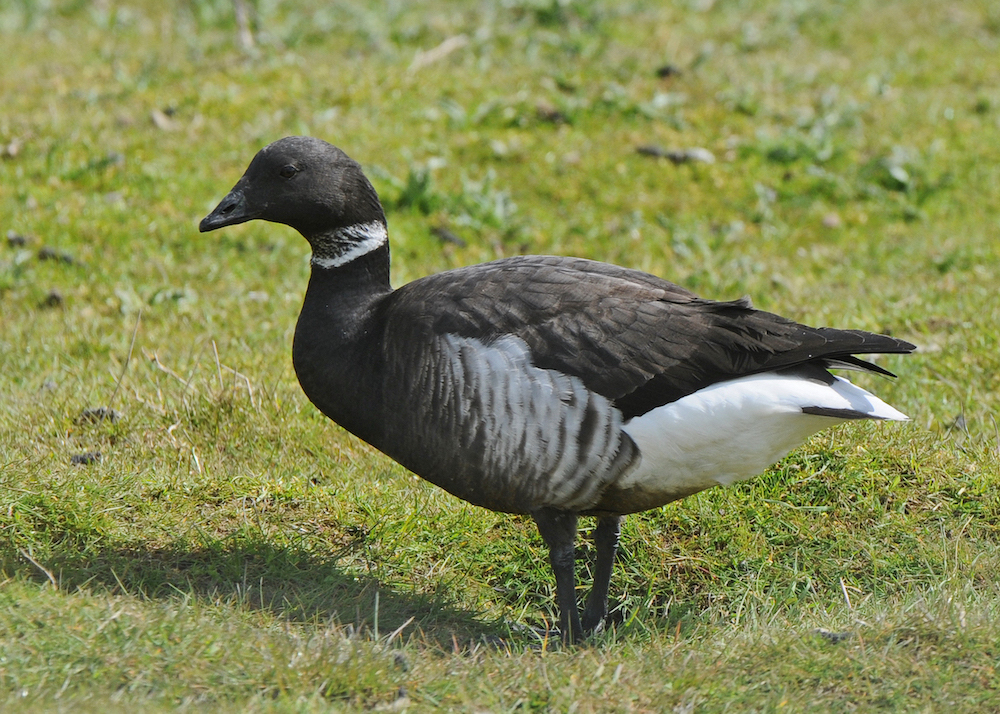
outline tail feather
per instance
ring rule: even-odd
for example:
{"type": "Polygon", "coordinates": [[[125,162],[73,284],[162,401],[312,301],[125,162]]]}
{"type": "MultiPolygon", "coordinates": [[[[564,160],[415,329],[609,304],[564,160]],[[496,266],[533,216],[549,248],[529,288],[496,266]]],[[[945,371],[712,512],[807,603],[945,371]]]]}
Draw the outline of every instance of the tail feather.
{"type": "Polygon", "coordinates": [[[874,363],[864,360],[853,355],[837,355],[839,356],[827,357],[822,360],[824,367],[831,369],[840,369],[863,372],[869,372],[879,374],[891,378],[896,378],[897,375],[886,369],[874,363]]]}
{"type": "Polygon", "coordinates": [[[908,420],[907,416],[871,393],[840,377],[835,377],[829,385],[832,390],[831,399],[825,404],[806,405],[801,407],[803,413],[840,419],[868,419],[902,421],[908,420]]]}

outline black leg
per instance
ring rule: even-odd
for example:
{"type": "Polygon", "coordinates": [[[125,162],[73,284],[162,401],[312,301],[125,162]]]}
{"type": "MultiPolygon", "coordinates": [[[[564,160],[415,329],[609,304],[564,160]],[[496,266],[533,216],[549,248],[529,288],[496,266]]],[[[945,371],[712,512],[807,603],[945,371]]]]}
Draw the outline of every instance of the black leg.
{"type": "Polygon", "coordinates": [[[541,535],[549,548],[551,565],[554,572],[556,582],[557,602],[560,614],[560,629],[562,640],[566,643],[577,642],[583,632],[576,602],[574,562],[574,552],[577,527],[577,517],[574,513],[545,508],[532,514],[541,535]]]}
{"type": "Polygon", "coordinates": [[[586,604],[581,623],[585,632],[594,631],[606,618],[608,595],[623,517],[619,516],[601,518],[598,522],[594,537],[597,554],[592,588],[586,604]]]}

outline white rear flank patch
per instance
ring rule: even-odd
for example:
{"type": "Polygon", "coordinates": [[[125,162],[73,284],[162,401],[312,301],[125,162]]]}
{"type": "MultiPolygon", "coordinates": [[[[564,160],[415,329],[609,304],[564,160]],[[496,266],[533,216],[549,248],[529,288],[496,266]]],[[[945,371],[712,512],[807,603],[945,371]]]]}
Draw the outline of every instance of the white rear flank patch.
{"type": "Polygon", "coordinates": [[[803,413],[804,407],[861,412],[874,419],[907,420],[906,416],[873,395],[838,376],[832,385],[796,376],[764,373],[715,384],[629,421],[623,427],[639,447],[642,456],[640,464],[618,483],[623,489],[637,484],[647,491],[671,493],[693,492],[721,484],[725,485],[757,475],[805,441],[810,435],[845,420],[840,418],[803,413]]]}
{"type": "Polygon", "coordinates": [[[322,268],[333,268],[343,266],[359,257],[379,248],[387,242],[387,230],[385,224],[379,220],[366,223],[353,225],[340,228],[330,234],[313,239],[314,249],[310,264],[322,268]],[[317,247],[321,249],[323,255],[318,255],[317,247]]]}

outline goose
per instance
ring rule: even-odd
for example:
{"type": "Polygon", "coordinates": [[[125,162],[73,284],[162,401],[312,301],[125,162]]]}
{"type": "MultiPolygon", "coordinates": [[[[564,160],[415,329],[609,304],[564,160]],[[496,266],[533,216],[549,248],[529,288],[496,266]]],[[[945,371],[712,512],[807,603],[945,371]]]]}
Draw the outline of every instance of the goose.
{"type": "Polygon", "coordinates": [[[324,415],[416,474],[465,501],[498,512],[530,515],[548,548],[556,585],[559,637],[571,644],[602,629],[623,517],[759,474],[819,430],[850,420],[907,420],[905,414],[829,370],[838,367],[894,377],[889,371],[856,355],[913,352],[913,343],[860,330],[810,327],[752,307],[748,298],[718,303],[648,273],[574,257],[518,256],[446,271],[392,289],[386,216],[377,194],[358,164],[337,147],[317,138],[290,136],[259,150],[235,186],[199,225],[201,233],[257,219],[286,225],[298,231],[311,245],[310,275],[293,340],[293,366],[304,394],[324,415]],[[574,550],[579,516],[596,516],[594,581],[581,613],[576,600],[574,550]]]}

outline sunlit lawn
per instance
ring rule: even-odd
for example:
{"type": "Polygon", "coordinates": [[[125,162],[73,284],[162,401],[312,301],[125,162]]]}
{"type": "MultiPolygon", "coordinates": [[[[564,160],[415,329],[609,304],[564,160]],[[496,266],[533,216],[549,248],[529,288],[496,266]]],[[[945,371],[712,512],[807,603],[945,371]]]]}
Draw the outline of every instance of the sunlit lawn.
{"type": "Polygon", "coordinates": [[[648,2],[248,2],[252,46],[242,43],[230,1],[0,2],[0,217],[0,709],[15,711],[320,711],[343,708],[558,711],[986,711],[1000,707],[996,658],[1000,642],[1000,435],[995,417],[1000,401],[1000,13],[993,2],[846,1],[648,2]],[[327,138],[363,164],[388,208],[395,285],[435,271],[522,252],[579,255],[648,270],[718,300],[750,295],[758,306],[810,323],[889,332],[920,345],[916,355],[883,359],[899,380],[857,378],[913,418],[907,425],[854,425],[821,434],[755,481],[702,494],[627,521],[612,587],[617,625],[585,647],[565,650],[532,634],[554,620],[553,580],[533,523],[476,509],[424,483],[320,416],[301,394],[289,364],[291,335],[308,272],[307,245],[288,228],[258,223],[202,236],[196,228],[262,145],[293,132],[327,138]]]}

